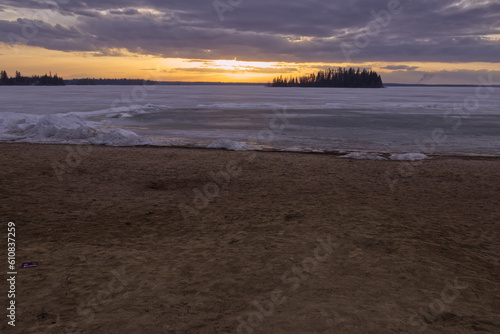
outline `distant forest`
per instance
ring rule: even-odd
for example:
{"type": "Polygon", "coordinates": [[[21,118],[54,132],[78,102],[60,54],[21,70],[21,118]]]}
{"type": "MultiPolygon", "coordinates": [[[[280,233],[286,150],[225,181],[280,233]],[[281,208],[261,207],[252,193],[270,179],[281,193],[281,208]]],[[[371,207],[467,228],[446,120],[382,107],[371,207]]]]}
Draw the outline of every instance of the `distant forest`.
{"type": "Polygon", "coordinates": [[[262,83],[244,83],[222,82],[191,82],[169,81],[157,81],[138,79],[114,79],[92,78],[82,78],[80,79],[75,79],[65,80],[66,85],[132,85],[136,86],[145,85],[234,85],[257,86],[262,86],[262,83]]]}
{"type": "Polygon", "coordinates": [[[66,85],[155,85],[158,83],[150,80],[130,79],[106,79],[98,78],[100,79],[92,78],[84,78],[80,79],[76,79],[66,80],[66,85]]]}
{"type": "Polygon", "coordinates": [[[56,73],[54,76],[45,74],[44,76],[33,76],[29,77],[20,75],[22,74],[16,71],[15,77],[9,77],[5,70],[0,71],[0,85],[19,86],[26,86],[30,85],[41,86],[58,86],[65,85],[64,78],[58,77],[56,73]]]}
{"type": "Polygon", "coordinates": [[[273,82],[267,85],[271,87],[331,87],[354,88],[383,88],[384,86],[381,77],[375,71],[370,71],[351,68],[338,68],[337,70],[319,71],[317,74],[315,73],[298,77],[283,78],[283,75],[273,79],[273,82]]]}

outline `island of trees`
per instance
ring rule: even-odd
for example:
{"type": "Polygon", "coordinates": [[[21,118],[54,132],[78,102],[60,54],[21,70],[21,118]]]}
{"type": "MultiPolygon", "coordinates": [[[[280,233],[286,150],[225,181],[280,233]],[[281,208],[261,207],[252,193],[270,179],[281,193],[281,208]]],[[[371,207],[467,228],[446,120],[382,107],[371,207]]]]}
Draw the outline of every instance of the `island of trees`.
{"type": "Polygon", "coordinates": [[[19,86],[26,86],[30,85],[43,86],[56,86],[65,85],[64,78],[58,77],[56,73],[54,76],[45,74],[44,76],[33,76],[29,77],[25,76],[22,76],[20,72],[16,71],[15,77],[9,77],[5,70],[0,71],[0,85],[19,86]]]}
{"type": "Polygon", "coordinates": [[[370,71],[351,68],[340,68],[336,69],[330,69],[326,71],[318,71],[320,72],[297,77],[283,78],[283,75],[273,79],[273,82],[267,85],[271,87],[332,87],[355,88],[383,88],[384,86],[381,77],[375,71],[370,71]]]}

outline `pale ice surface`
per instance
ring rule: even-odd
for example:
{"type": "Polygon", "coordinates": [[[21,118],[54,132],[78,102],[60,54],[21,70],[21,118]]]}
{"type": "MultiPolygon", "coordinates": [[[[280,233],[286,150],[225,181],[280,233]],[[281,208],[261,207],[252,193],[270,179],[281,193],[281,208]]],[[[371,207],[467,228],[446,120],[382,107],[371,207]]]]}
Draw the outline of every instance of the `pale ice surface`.
{"type": "Polygon", "coordinates": [[[259,86],[201,86],[75,86],[53,87],[0,87],[0,141],[11,142],[68,143],[82,144],[86,143],[127,146],[144,145],[167,145],[221,148],[236,150],[266,149],[289,151],[325,152],[334,151],[361,155],[370,152],[411,155],[391,157],[391,159],[415,159],[420,154],[430,155],[445,154],[500,156],[500,88],[482,88],[478,96],[475,87],[390,87],[382,89],[278,88],[259,86]]]}

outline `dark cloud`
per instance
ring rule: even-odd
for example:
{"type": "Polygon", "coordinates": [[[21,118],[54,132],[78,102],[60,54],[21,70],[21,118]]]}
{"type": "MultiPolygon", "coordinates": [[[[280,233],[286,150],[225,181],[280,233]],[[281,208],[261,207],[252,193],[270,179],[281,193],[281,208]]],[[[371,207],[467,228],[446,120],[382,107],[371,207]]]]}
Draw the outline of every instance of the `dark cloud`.
{"type": "Polygon", "coordinates": [[[299,72],[299,68],[289,66],[269,67],[271,68],[265,67],[245,66],[241,66],[233,69],[220,68],[214,67],[183,68],[174,68],[165,71],[168,72],[183,72],[206,73],[258,73],[262,74],[275,73],[286,73],[299,72]]]}
{"type": "Polygon", "coordinates": [[[13,45],[20,44],[24,44],[41,47],[54,50],[71,51],[94,51],[96,48],[93,43],[95,39],[87,33],[83,33],[74,27],[64,27],[58,24],[53,25],[40,21],[24,19],[19,19],[14,22],[0,20],[0,31],[5,31],[6,33],[0,35],[0,41],[13,45]]]}
{"type": "Polygon", "coordinates": [[[455,84],[459,83],[464,84],[481,85],[485,83],[489,85],[500,85],[500,71],[480,70],[442,70],[440,71],[392,71],[386,73],[380,70],[383,80],[388,83],[397,82],[411,84],[455,84]]]}
{"type": "Polygon", "coordinates": [[[109,11],[110,14],[119,15],[139,15],[140,13],[137,9],[131,8],[127,9],[117,10],[113,10],[109,11]]]}
{"type": "MultiPolygon", "coordinates": [[[[104,48],[93,54],[94,57],[118,57],[125,56],[126,54],[123,51],[123,49],[110,49],[104,48]]],[[[127,56],[132,56],[129,54],[128,53],[127,56]]],[[[137,57],[137,55],[133,55],[136,57],[137,57]]]]}
{"type": "Polygon", "coordinates": [[[165,70],[164,72],[172,73],[173,72],[180,72],[184,73],[187,72],[204,74],[209,73],[221,74],[226,73],[232,73],[245,72],[241,70],[226,69],[208,68],[172,68],[174,69],[165,70]]]}
{"type": "Polygon", "coordinates": [[[481,85],[487,83],[490,85],[500,85],[500,71],[476,70],[456,70],[452,71],[448,70],[441,70],[443,71],[431,72],[422,72],[424,81],[428,81],[423,83],[428,83],[429,80],[436,83],[445,82],[468,82],[472,84],[481,85]]]}
{"type": "Polygon", "coordinates": [[[94,18],[98,17],[97,18],[101,17],[101,15],[99,12],[91,10],[82,9],[80,10],[76,10],[70,14],[71,13],[65,12],[62,13],[66,14],[75,15],[94,18]]]}
{"type": "MultiPolygon", "coordinates": [[[[222,22],[211,0],[104,0],[100,1],[74,0],[61,0],[48,5],[48,1],[24,0],[3,0],[3,6],[37,9],[50,9],[63,15],[75,17],[75,24],[71,27],[62,27],[52,23],[41,27],[37,34],[27,39],[26,44],[62,51],[96,51],[106,54],[106,49],[126,49],[130,51],[159,56],[204,59],[232,59],[258,61],[319,62],[351,62],[384,61],[411,62],[415,61],[450,62],[499,62],[500,42],[485,36],[499,33],[500,5],[498,1],[469,2],[470,6],[458,6],[460,0],[422,0],[418,1],[400,0],[401,7],[397,14],[390,14],[388,8],[389,0],[370,0],[330,1],[312,0],[297,2],[285,1],[243,0],[241,4],[224,13],[222,22]]],[[[14,33],[22,37],[23,23],[0,21],[0,41],[9,43],[8,33],[14,33]]],[[[414,70],[406,67],[399,70],[414,70]]]]}
{"type": "Polygon", "coordinates": [[[382,69],[395,70],[408,71],[412,71],[418,69],[418,67],[416,66],[398,65],[387,65],[389,66],[381,67],[382,69]]]}

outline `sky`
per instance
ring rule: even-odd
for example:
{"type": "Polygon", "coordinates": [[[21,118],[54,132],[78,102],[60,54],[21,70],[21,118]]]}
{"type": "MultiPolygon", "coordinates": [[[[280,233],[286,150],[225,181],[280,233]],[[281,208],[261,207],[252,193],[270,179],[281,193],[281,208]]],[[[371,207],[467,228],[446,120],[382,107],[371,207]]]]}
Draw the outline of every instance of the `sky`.
{"type": "Polygon", "coordinates": [[[67,79],[84,77],[127,78],[174,81],[269,82],[276,75],[295,76],[335,67],[360,67],[377,71],[386,83],[459,84],[480,84],[480,76],[500,84],[500,0],[279,0],[3,0],[0,4],[0,67],[12,75],[17,69],[24,75],[43,74],[50,71],[67,79]]]}

